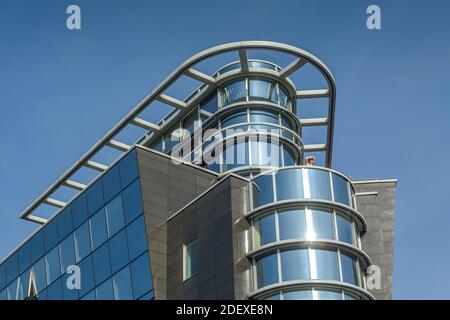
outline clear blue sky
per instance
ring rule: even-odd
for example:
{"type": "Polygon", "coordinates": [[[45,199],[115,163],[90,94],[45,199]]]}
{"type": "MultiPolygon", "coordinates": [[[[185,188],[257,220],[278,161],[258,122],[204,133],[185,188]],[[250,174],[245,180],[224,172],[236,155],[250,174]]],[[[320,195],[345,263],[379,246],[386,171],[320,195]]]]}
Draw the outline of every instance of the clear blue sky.
{"type": "Polygon", "coordinates": [[[33,224],[18,219],[18,214],[179,64],[193,54],[214,45],[238,40],[268,40],[288,43],[306,49],[321,58],[333,72],[337,85],[337,103],[335,133],[334,167],[356,178],[398,178],[394,265],[394,298],[450,298],[450,241],[448,237],[450,226],[449,148],[450,128],[450,2],[444,0],[422,1],[367,1],[363,0],[331,1],[211,1],[136,1],[62,0],[46,1],[0,0],[0,216],[0,257],[9,252],[35,228],[33,224]],[[65,25],[66,7],[72,3],[80,5],[82,12],[82,31],[68,31],[65,25]],[[365,27],[366,9],[369,4],[379,4],[382,11],[382,31],[370,31],[365,27]]]}

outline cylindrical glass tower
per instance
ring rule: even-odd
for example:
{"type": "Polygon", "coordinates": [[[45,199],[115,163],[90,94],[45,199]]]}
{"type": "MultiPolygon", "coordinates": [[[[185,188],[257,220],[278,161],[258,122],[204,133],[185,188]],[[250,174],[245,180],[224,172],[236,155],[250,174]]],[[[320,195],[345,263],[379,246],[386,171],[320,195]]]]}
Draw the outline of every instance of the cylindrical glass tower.
{"type": "MultiPolygon", "coordinates": [[[[244,69],[241,61],[230,63],[220,68],[213,76],[215,83],[214,89],[191,110],[178,120],[167,130],[149,141],[149,145],[156,150],[173,155],[174,151],[186,161],[192,162],[218,173],[222,177],[230,173],[235,173],[249,179],[249,197],[251,202],[247,218],[251,226],[247,256],[252,265],[253,291],[249,294],[249,299],[374,299],[366,289],[365,273],[370,263],[368,255],[362,251],[360,238],[366,232],[366,223],[363,217],[357,210],[354,198],[354,189],[348,177],[327,167],[304,165],[304,154],[308,151],[302,139],[302,124],[297,107],[297,101],[302,95],[290,79],[284,74],[286,69],[268,61],[247,59],[247,65],[244,69]]],[[[320,95],[320,92],[308,92],[303,95],[320,95]]]]}

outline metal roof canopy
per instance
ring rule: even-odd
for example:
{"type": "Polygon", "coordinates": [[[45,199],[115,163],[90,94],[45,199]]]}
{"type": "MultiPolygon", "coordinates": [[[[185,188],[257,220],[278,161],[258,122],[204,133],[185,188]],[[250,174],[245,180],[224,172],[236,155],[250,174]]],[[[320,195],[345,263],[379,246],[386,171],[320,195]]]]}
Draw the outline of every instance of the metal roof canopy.
{"type": "MultiPolygon", "coordinates": [[[[42,203],[62,210],[68,203],[50,197],[62,186],[68,187],[80,192],[88,187],[84,184],[70,179],[80,168],[84,167],[99,172],[99,175],[108,169],[108,166],[91,160],[97,153],[105,147],[113,148],[123,153],[129,150],[131,146],[114,139],[127,125],[133,125],[155,133],[160,132],[163,128],[170,127],[173,119],[161,123],[164,117],[156,124],[138,117],[142,112],[151,106],[154,101],[158,101],[179,110],[186,110],[197,106],[199,101],[217,84],[215,76],[206,74],[193,68],[196,64],[224,53],[234,52],[238,54],[241,68],[239,72],[243,74],[252,73],[252,68],[249,68],[247,50],[262,50],[270,52],[280,52],[292,56],[296,59],[280,71],[275,71],[276,75],[281,78],[288,79],[288,76],[306,64],[311,64],[320,72],[328,84],[328,88],[296,91],[296,99],[328,98],[328,118],[320,118],[300,119],[301,126],[327,126],[326,144],[306,144],[304,148],[305,152],[325,151],[325,163],[327,167],[331,167],[332,159],[333,134],[335,103],[335,84],[332,74],[325,64],[312,54],[296,47],[282,43],[263,41],[244,41],[219,45],[203,51],[189,58],[176,69],[134,108],[111,130],[74,164],[30,205],[20,214],[20,218],[41,224],[45,224],[48,220],[32,214],[42,203]],[[186,101],[181,101],[164,93],[183,75],[204,83],[203,88],[186,101]]],[[[146,139],[140,139],[138,143],[145,143],[146,139]]],[[[296,106],[296,100],[292,105],[296,106]]],[[[257,69],[260,74],[261,69],[257,69]]]]}

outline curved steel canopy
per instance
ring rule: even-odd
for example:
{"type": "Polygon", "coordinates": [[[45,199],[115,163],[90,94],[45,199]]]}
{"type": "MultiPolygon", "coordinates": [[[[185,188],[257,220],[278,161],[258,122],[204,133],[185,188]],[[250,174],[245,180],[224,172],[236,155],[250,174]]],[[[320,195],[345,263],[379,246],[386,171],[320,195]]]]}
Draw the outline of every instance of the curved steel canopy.
{"type": "MultiPolygon", "coordinates": [[[[108,166],[91,160],[97,153],[105,147],[113,148],[124,153],[133,147],[114,139],[127,125],[132,125],[157,133],[171,125],[171,121],[153,123],[138,117],[142,112],[151,106],[153,102],[158,101],[181,111],[186,111],[194,107],[213,89],[217,86],[217,81],[222,81],[226,74],[217,77],[203,73],[194,68],[196,64],[221,54],[235,51],[239,56],[241,69],[230,73],[236,76],[236,72],[243,74],[261,73],[263,70],[249,68],[247,50],[261,50],[270,52],[274,51],[283,53],[294,57],[294,61],[279,71],[270,70],[271,74],[289,81],[289,75],[306,64],[311,64],[323,75],[329,87],[315,90],[296,90],[296,99],[328,98],[328,114],[327,118],[300,119],[302,126],[327,126],[326,144],[305,144],[305,152],[324,151],[326,166],[330,168],[332,160],[333,133],[335,102],[335,85],[333,77],[329,69],[316,57],[308,52],[293,46],[280,43],[264,41],[244,41],[219,45],[203,51],[189,58],[176,69],[136,106],[111,130],[31,204],[21,213],[20,218],[42,224],[47,223],[47,219],[32,214],[43,203],[61,209],[65,207],[68,203],[52,198],[52,194],[62,186],[68,187],[81,192],[88,186],[70,179],[83,166],[101,173],[107,170],[108,166]],[[194,79],[204,84],[199,90],[186,101],[181,101],[166,94],[167,89],[177,81],[183,75],[194,79]]],[[[137,144],[144,144],[148,138],[138,140],[137,144]]]]}

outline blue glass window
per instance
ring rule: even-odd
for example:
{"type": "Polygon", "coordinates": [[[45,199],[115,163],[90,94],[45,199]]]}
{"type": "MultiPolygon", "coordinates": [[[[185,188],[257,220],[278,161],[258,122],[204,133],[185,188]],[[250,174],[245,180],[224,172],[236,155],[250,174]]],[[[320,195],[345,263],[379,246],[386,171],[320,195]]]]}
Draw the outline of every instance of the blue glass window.
{"type": "Polygon", "coordinates": [[[123,228],[124,224],[124,217],[122,203],[122,198],[120,194],[114,198],[105,206],[107,221],[108,232],[108,236],[111,237],[121,229],[123,228]]]}
{"type": "Polygon", "coordinates": [[[249,82],[249,95],[252,100],[271,100],[277,103],[278,103],[278,96],[276,90],[276,84],[265,80],[254,79],[250,79],[249,82]]]}
{"type": "Polygon", "coordinates": [[[284,300],[311,300],[313,299],[311,290],[300,290],[298,291],[290,291],[283,293],[284,300]]]}
{"type": "Polygon", "coordinates": [[[354,260],[346,255],[342,254],[340,255],[341,259],[341,264],[343,281],[349,283],[356,285],[358,285],[358,275],[355,260],[354,260]]]}
{"type": "Polygon", "coordinates": [[[335,239],[334,234],[333,214],[330,212],[315,210],[311,210],[312,214],[313,226],[313,232],[309,233],[310,238],[315,239],[335,239]]]}
{"type": "Polygon", "coordinates": [[[60,248],[56,247],[50,251],[45,257],[46,267],[47,285],[49,285],[59,277],[61,273],[61,268],[59,256],[59,249],[60,248]]]}
{"type": "Polygon", "coordinates": [[[97,212],[90,220],[90,230],[91,238],[92,250],[94,250],[102,244],[107,238],[107,230],[106,225],[105,212],[103,208],[97,212]]]}
{"type": "Polygon", "coordinates": [[[154,300],[154,292],[152,291],[139,298],[139,300],[154,300]]]}
{"type": "Polygon", "coordinates": [[[67,271],[67,267],[71,265],[75,265],[75,258],[74,241],[74,237],[72,234],[69,236],[63,241],[60,244],[61,269],[61,274],[63,274],[67,271]]]}
{"type": "Polygon", "coordinates": [[[7,295],[7,291],[5,288],[4,290],[0,290],[0,301],[6,300],[8,299],[7,295]]]}
{"type": "Polygon", "coordinates": [[[283,149],[283,161],[284,166],[291,166],[296,164],[296,162],[295,158],[291,152],[290,152],[288,148],[284,146],[283,149]]]}
{"type": "Polygon", "coordinates": [[[281,298],[280,294],[274,294],[276,295],[272,295],[264,298],[264,300],[281,300],[281,298]]]}
{"type": "Polygon", "coordinates": [[[277,199],[278,201],[299,198],[303,198],[303,193],[302,170],[295,168],[297,169],[289,169],[281,170],[276,173],[276,177],[277,199]]]}
{"type": "Polygon", "coordinates": [[[308,251],[309,250],[305,249],[293,250],[282,251],[281,254],[282,278],[283,281],[298,280],[305,280],[310,279],[309,258],[308,251]]]}
{"type": "Polygon", "coordinates": [[[75,253],[76,261],[77,263],[87,256],[91,251],[90,235],[89,230],[89,223],[86,221],[83,225],[78,228],[74,233],[74,239],[75,253]]]}
{"type": "Polygon", "coordinates": [[[126,265],[129,261],[127,240],[125,230],[122,230],[109,241],[110,251],[111,263],[112,273],[114,273],[121,268],[126,265]]]}
{"type": "Polygon", "coordinates": [[[40,231],[30,240],[31,252],[32,263],[33,263],[39,259],[44,253],[44,246],[43,233],[44,232],[40,231]]]}
{"type": "Polygon", "coordinates": [[[31,264],[31,259],[30,244],[31,243],[27,242],[19,249],[18,254],[19,274],[23,273],[23,272],[29,268],[31,264]]]}
{"type": "Polygon", "coordinates": [[[43,230],[44,234],[44,240],[45,250],[47,251],[56,245],[58,241],[57,223],[54,219],[48,223],[47,224],[44,228],[43,230]]]}
{"type": "Polygon", "coordinates": [[[98,285],[106,279],[111,275],[111,269],[110,258],[109,247],[108,243],[106,243],[96,250],[93,254],[93,260],[95,279],[95,284],[98,285]]]}
{"type": "Polygon", "coordinates": [[[17,288],[18,284],[18,279],[17,279],[10,284],[9,284],[6,290],[7,292],[7,296],[8,300],[18,300],[17,288]]]}
{"type": "Polygon", "coordinates": [[[310,198],[317,199],[331,200],[330,176],[328,171],[313,169],[306,169],[307,178],[309,183],[310,198]]]}
{"type": "Polygon", "coordinates": [[[266,204],[274,202],[273,191],[273,185],[272,174],[262,175],[253,180],[253,204],[254,208],[256,208],[266,204]]]}
{"type": "Polygon", "coordinates": [[[134,150],[130,152],[124,157],[124,158],[120,160],[119,165],[121,182],[121,186],[124,187],[134,180],[138,175],[137,159],[137,155],[135,150],[134,150]]]}
{"type": "Polygon", "coordinates": [[[256,220],[255,227],[255,236],[256,246],[260,246],[276,241],[276,237],[275,216],[271,214],[256,220]]]}
{"type": "Polygon", "coordinates": [[[147,237],[144,220],[144,216],[141,216],[132,223],[127,226],[126,230],[128,242],[128,247],[130,260],[133,260],[145,251],[147,250],[147,237]]]}
{"type": "Polygon", "coordinates": [[[246,87],[245,80],[241,80],[234,82],[225,86],[221,91],[220,89],[222,106],[225,106],[235,102],[241,101],[245,101],[246,100],[247,92],[246,87]]]}
{"type": "Polygon", "coordinates": [[[63,300],[62,287],[61,279],[59,279],[56,281],[47,288],[47,299],[50,300],[63,300]]]}
{"type": "Polygon", "coordinates": [[[149,291],[153,289],[149,259],[148,253],[141,256],[131,263],[131,270],[133,289],[134,297],[139,298],[143,295],[149,291]]]}
{"type": "Polygon", "coordinates": [[[346,180],[340,176],[336,174],[332,174],[334,201],[337,202],[342,203],[346,205],[350,205],[349,200],[348,188],[348,184],[346,180]]]}
{"type": "Polygon", "coordinates": [[[279,117],[278,113],[276,113],[264,110],[250,110],[250,121],[253,122],[261,122],[274,124],[278,125],[279,123],[279,117]]]}
{"type": "Polygon", "coordinates": [[[1,264],[0,267],[0,292],[6,285],[6,267],[5,269],[4,264],[1,264]]]}
{"type": "Polygon", "coordinates": [[[293,239],[299,238],[302,239],[306,238],[306,227],[305,210],[293,210],[291,211],[285,211],[279,212],[278,216],[279,222],[279,228],[280,240],[293,239]]]}
{"type": "Polygon", "coordinates": [[[323,290],[315,290],[316,298],[318,300],[342,300],[342,292],[323,290]]]}
{"type": "Polygon", "coordinates": [[[121,189],[119,167],[116,165],[107,171],[102,178],[104,195],[105,202],[107,202],[117,194],[121,189]]]}
{"type": "Polygon", "coordinates": [[[231,126],[234,125],[242,123],[246,123],[248,122],[247,113],[246,111],[239,111],[241,112],[237,112],[225,117],[221,120],[221,129],[223,129],[231,126]]]}
{"type": "Polygon", "coordinates": [[[86,192],[87,202],[88,213],[89,217],[91,215],[104,205],[103,188],[101,179],[99,179],[92,185],[88,188],[86,192]]]}
{"type": "Polygon", "coordinates": [[[41,259],[32,266],[32,273],[34,281],[34,283],[39,294],[47,285],[46,276],[46,270],[45,257],[42,257],[41,259]]]}
{"type": "Polygon", "coordinates": [[[29,271],[28,271],[24,273],[18,278],[18,282],[17,295],[18,300],[23,300],[27,298],[28,294],[29,284],[30,276],[29,271]]]}
{"type": "Polygon", "coordinates": [[[132,221],[139,215],[143,213],[140,185],[138,180],[136,180],[125,189],[122,193],[123,207],[125,218],[126,225],[132,221]]]}
{"type": "Polygon", "coordinates": [[[72,220],[71,207],[69,206],[64,209],[61,213],[59,213],[56,219],[57,220],[58,230],[59,241],[60,241],[65,238],[68,234],[72,232],[73,228],[72,227],[72,220]]]}
{"type": "Polygon", "coordinates": [[[87,208],[87,202],[85,193],[82,193],[71,205],[73,228],[75,228],[82,224],[88,217],[87,208]]]}
{"type": "Polygon", "coordinates": [[[130,268],[127,266],[119,272],[118,273],[114,275],[113,280],[114,296],[115,300],[132,300],[133,298],[133,293],[131,277],[130,268]]]}
{"type": "Polygon", "coordinates": [[[312,252],[315,256],[316,262],[316,266],[315,275],[314,279],[325,280],[335,280],[339,282],[340,278],[338,265],[337,252],[333,251],[312,249],[312,252]]]}
{"type": "Polygon", "coordinates": [[[214,94],[212,97],[207,100],[206,101],[205,103],[201,103],[201,109],[211,113],[215,113],[218,109],[218,103],[217,94],[214,94]]]}
{"type": "Polygon", "coordinates": [[[79,265],[81,274],[82,274],[81,279],[81,288],[79,291],[79,295],[82,296],[91,291],[94,286],[94,273],[92,260],[92,256],[88,256],[87,258],[82,261],[79,265]]]}
{"type": "Polygon", "coordinates": [[[338,234],[338,238],[339,240],[347,243],[352,244],[354,243],[354,237],[352,223],[350,220],[340,215],[336,215],[337,226],[338,234]]]}
{"type": "MultiPolygon", "coordinates": [[[[73,274],[64,274],[61,281],[62,281],[62,287],[63,299],[66,300],[77,300],[79,296],[78,295],[78,290],[74,288],[75,289],[69,289],[69,287],[67,285],[67,281],[70,276],[73,276],[73,274]]],[[[85,275],[83,274],[80,276],[82,277],[85,275]]]]}
{"type": "Polygon", "coordinates": [[[7,280],[7,284],[17,278],[18,274],[18,255],[16,254],[14,254],[7,260],[5,264],[6,266],[7,280]]]}
{"type": "Polygon", "coordinates": [[[92,290],[92,291],[82,297],[81,300],[96,300],[96,294],[95,290],[92,290]]]}
{"type": "Polygon", "coordinates": [[[97,301],[98,300],[114,300],[113,287],[112,283],[112,279],[109,279],[96,288],[97,301]]]}
{"type": "Polygon", "coordinates": [[[272,254],[259,259],[258,259],[256,264],[257,268],[257,278],[258,288],[266,286],[279,282],[278,273],[278,269],[277,254],[272,254]]]}
{"type": "Polygon", "coordinates": [[[289,99],[287,94],[284,89],[279,86],[279,104],[284,107],[288,107],[289,105],[289,99]]]}

